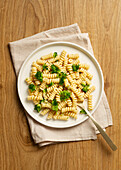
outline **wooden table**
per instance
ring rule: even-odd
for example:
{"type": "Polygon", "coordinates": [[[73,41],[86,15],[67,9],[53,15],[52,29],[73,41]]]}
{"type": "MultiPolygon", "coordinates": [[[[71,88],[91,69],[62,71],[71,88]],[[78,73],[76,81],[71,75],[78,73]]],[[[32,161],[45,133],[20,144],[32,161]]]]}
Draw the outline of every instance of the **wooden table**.
{"type": "Polygon", "coordinates": [[[0,3],[0,107],[0,164],[0,169],[3,170],[121,170],[121,92],[121,0],[43,0],[1,0],[0,3]],[[103,71],[105,83],[105,89],[112,113],[114,126],[107,128],[107,133],[118,147],[118,151],[113,152],[108,148],[101,135],[98,135],[98,139],[95,141],[85,141],[64,143],[48,146],[41,148],[35,145],[31,137],[24,111],[17,94],[16,83],[16,78],[11,59],[8,47],[8,42],[17,40],[51,28],[69,25],[77,22],[78,23],[82,32],[88,32],[89,34],[94,51],[95,56],[101,65],[103,71]]]}

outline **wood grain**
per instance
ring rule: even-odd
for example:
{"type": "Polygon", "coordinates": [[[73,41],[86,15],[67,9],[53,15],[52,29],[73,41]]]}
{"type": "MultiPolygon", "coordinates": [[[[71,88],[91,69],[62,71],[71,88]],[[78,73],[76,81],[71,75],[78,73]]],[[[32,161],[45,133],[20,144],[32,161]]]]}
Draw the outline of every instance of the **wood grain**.
{"type": "Polygon", "coordinates": [[[52,0],[1,0],[0,3],[0,169],[3,170],[75,170],[121,170],[121,89],[121,0],[52,0]],[[103,71],[105,83],[105,89],[112,113],[114,126],[107,128],[107,133],[118,147],[117,152],[112,152],[99,134],[97,141],[87,141],[64,143],[49,146],[41,148],[35,145],[31,137],[24,111],[17,95],[16,82],[16,78],[11,60],[11,58],[7,44],[11,41],[17,40],[51,28],[69,25],[76,22],[78,23],[82,32],[88,32],[89,34],[94,51],[95,56],[101,65],[103,71]]]}

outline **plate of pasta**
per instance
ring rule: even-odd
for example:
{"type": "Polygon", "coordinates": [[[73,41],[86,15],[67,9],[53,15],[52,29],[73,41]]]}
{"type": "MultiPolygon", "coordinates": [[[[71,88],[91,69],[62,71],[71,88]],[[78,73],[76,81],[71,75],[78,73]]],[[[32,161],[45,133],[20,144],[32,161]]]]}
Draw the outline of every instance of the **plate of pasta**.
{"type": "Polygon", "coordinates": [[[88,119],[83,109],[81,110],[78,106],[79,103],[87,102],[87,107],[91,114],[95,111],[99,104],[101,99],[104,87],[104,83],[103,76],[101,68],[99,64],[93,55],[88,51],[82,47],[76,44],[68,42],[53,42],[42,46],[38,48],[30,54],[24,62],[20,70],[18,78],[18,91],[19,97],[23,106],[29,115],[33,118],[40,123],[50,127],[57,128],[65,128],[74,126],[79,124],[83,122],[88,119]]]}

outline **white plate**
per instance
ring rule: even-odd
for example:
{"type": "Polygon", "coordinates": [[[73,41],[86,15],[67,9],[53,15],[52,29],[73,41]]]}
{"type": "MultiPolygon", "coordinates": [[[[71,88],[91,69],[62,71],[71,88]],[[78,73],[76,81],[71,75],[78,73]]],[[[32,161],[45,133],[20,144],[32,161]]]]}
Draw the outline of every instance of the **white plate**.
{"type": "Polygon", "coordinates": [[[91,114],[95,111],[99,104],[102,96],[104,85],[104,83],[102,71],[99,64],[92,54],[82,47],[78,45],[72,43],[66,42],[52,42],[54,43],[49,43],[38,48],[30,54],[24,62],[19,73],[18,80],[18,92],[21,102],[23,106],[30,116],[40,123],[50,127],[59,128],[65,128],[74,126],[79,124],[83,122],[88,118],[86,115],[78,114],[78,116],[77,120],[71,118],[70,117],[68,121],[56,120],[46,120],[46,114],[44,117],[39,115],[35,110],[34,112],[34,105],[32,102],[28,101],[27,102],[28,90],[28,86],[25,81],[26,78],[29,77],[32,62],[37,60],[38,59],[42,56],[55,51],[59,53],[59,54],[64,50],[71,54],[73,53],[77,53],[79,54],[81,63],[88,63],[90,66],[89,72],[92,74],[93,74],[92,85],[96,85],[96,89],[93,93],[93,104],[94,108],[92,112],[91,110],[91,114]]]}

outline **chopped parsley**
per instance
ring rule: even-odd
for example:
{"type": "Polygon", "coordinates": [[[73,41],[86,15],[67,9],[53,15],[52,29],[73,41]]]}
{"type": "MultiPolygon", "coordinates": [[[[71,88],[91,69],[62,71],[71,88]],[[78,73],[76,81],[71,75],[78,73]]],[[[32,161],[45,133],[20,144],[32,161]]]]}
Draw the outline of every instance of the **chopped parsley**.
{"type": "Polygon", "coordinates": [[[66,101],[66,98],[67,100],[70,96],[70,92],[65,90],[63,91],[62,91],[59,93],[61,101],[64,101],[62,100],[66,101]]]}
{"type": "Polygon", "coordinates": [[[40,112],[41,108],[41,106],[42,105],[38,104],[36,106],[35,104],[34,110],[37,110],[35,111],[40,112]]]}
{"type": "Polygon", "coordinates": [[[51,87],[54,83],[52,81],[51,83],[47,85],[47,87],[51,87]]]}
{"type": "Polygon", "coordinates": [[[47,92],[47,88],[46,87],[43,91],[43,93],[47,92]]]}
{"type": "Polygon", "coordinates": [[[56,58],[57,54],[57,52],[54,52],[53,55],[54,58],[56,58]]]}
{"type": "Polygon", "coordinates": [[[82,114],[87,114],[85,110],[83,109],[79,112],[82,114]]]}
{"type": "Polygon", "coordinates": [[[34,84],[31,84],[30,83],[29,88],[31,92],[35,91],[36,87],[34,84]]]}
{"type": "Polygon", "coordinates": [[[77,65],[78,64],[73,64],[72,67],[73,71],[76,72],[77,72],[77,71],[79,68],[79,64],[77,65]]]}
{"type": "Polygon", "coordinates": [[[53,99],[52,104],[52,108],[51,109],[57,112],[58,110],[58,104],[56,100],[57,99],[53,99]]]}
{"type": "Polygon", "coordinates": [[[60,73],[60,69],[56,66],[53,64],[51,66],[51,73],[60,73]]]}
{"type": "Polygon", "coordinates": [[[45,64],[47,63],[43,64],[42,68],[43,66],[43,70],[48,70],[48,66],[45,64]]]}
{"type": "Polygon", "coordinates": [[[38,71],[37,72],[35,75],[35,76],[38,80],[42,82],[43,80],[42,72],[38,71]]]}
{"type": "Polygon", "coordinates": [[[60,79],[59,85],[63,85],[64,83],[64,79],[66,79],[67,75],[68,74],[62,72],[58,74],[58,76],[60,79]]]}
{"type": "Polygon", "coordinates": [[[82,90],[82,91],[86,93],[89,89],[89,85],[85,85],[82,90]]]}

